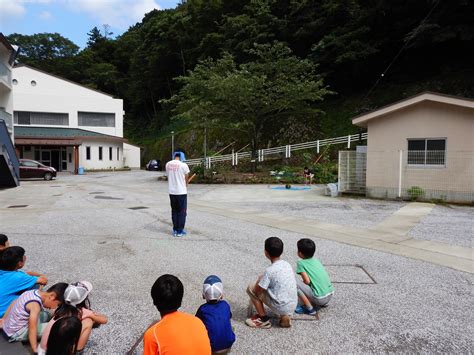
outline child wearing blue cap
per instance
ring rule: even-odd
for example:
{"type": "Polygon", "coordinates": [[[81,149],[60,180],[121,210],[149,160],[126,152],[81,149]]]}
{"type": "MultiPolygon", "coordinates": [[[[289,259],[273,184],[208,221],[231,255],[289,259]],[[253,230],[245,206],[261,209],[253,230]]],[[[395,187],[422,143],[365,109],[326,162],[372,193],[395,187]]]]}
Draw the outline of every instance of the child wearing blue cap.
{"type": "Polygon", "coordinates": [[[200,306],[196,314],[196,317],[200,318],[206,327],[210,341],[213,354],[225,354],[229,353],[232,346],[235,341],[235,336],[231,324],[232,313],[229,305],[223,298],[223,285],[221,279],[215,275],[210,275],[205,280],[203,286],[203,298],[206,299],[206,303],[200,306]]]}

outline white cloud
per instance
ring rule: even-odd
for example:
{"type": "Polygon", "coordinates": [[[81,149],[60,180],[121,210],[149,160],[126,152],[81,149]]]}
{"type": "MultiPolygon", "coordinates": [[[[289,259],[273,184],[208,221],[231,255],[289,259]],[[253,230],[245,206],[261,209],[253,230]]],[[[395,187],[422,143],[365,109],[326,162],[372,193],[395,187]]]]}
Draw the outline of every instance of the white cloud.
{"type": "Polygon", "coordinates": [[[4,18],[21,16],[25,14],[26,10],[21,1],[9,0],[0,0],[0,18],[4,18]]]}
{"type": "Polygon", "coordinates": [[[129,26],[141,21],[144,15],[148,12],[154,9],[160,9],[160,7],[155,0],[69,0],[68,2],[70,7],[76,11],[86,13],[97,20],[102,24],[107,24],[114,28],[125,29],[129,26]]]}
{"type": "Polygon", "coordinates": [[[39,18],[44,21],[48,21],[48,20],[52,19],[52,14],[49,12],[47,11],[43,11],[39,14],[39,18]]]}

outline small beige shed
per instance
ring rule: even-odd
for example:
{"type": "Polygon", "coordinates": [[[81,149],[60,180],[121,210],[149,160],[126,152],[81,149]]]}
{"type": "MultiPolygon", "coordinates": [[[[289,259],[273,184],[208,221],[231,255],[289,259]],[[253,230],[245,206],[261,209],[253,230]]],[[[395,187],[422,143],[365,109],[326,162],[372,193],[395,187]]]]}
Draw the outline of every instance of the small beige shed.
{"type": "Polygon", "coordinates": [[[474,203],[474,100],[429,92],[425,92],[354,118],[352,123],[368,130],[366,178],[366,195],[377,198],[416,197],[427,200],[436,199],[453,202],[474,203]]]}

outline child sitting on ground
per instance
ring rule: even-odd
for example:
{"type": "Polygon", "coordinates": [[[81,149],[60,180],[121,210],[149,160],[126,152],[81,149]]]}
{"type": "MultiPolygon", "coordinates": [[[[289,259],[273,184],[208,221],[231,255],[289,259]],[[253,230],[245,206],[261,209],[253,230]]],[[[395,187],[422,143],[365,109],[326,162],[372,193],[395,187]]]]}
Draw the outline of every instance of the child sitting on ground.
{"type": "Polygon", "coordinates": [[[322,306],[326,306],[330,300],[334,292],[332,283],[324,267],[319,260],[313,257],[316,249],[315,244],[311,239],[304,238],[297,241],[298,256],[302,259],[297,262],[297,268],[296,273],[302,277],[297,279],[298,295],[301,304],[296,307],[295,313],[302,314],[316,315],[317,311],[314,307],[318,308],[322,306]]]}
{"type": "Polygon", "coordinates": [[[235,335],[232,329],[231,323],[232,313],[229,305],[223,298],[223,285],[219,277],[214,275],[210,275],[205,280],[203,286],[203,298],[206,299],[206,303],[200,306],[195,316],[202,320],[207,330],[210,341],[213,354],[225,354],[229,353],[233,343],[235,342],[235,335]]]}
{"type": "Polygon", "coordinates": [[[79,330],[79,335],[77,339],[78,341],[80,336],[82,325],[79,316],[79,310],[74,306],[70,305],[65,302],[56,309],[52,318],[48,323],[45,328],[42,335],[40,344],[38,346],[37,351],[38,355],[46,355],[46,349],[48,349],[50,353],[54,349],[50,349],[46,346],[50,343],[51,332],[53,327],[56,322],[64,318],[75,317],[78,321],[80,325],[79,330]]]}
{"type": "Polygon", "coordinates": [[[108,320],[106,316],[98,313],[93,312],[90,308],[90,302],[88,296],[93,288],[91,283],[87,281],[81,281],[68,285],[64,293],[64,305],[59,308],[47,326],[44,332],[39,349],[39,354],[48,353],[49,336],[50,332],[56,321],[64,317],[71,316],[75,316],[81,320],[82,328],[78,343],[76,352],[78,353],[82,352],[89,339],[92,329],[102,324],[106,324],[108,320]]]}
{"type": "Polygon", "coordinates": [[[144,344],[143,355],[172,354],[203,355],[207,355],[211,354],[211,350],[210,343],[206,328],[200,319],[190,314],[179,312],[184,292],[184,286],[178,278],[172,275],[167,274],[159,277],[155,282],[151,290],[151,294],[154,304],[161,315],[161,320],[149,328],[144,335],[144,344]]]}
{"type": "Polygon", "coordinates": [[[46,284],[48,281],[46,277],[37,273],[31,273],[35,275],[30,275],[20,270],[25,264],[26,260],[25,251],[22,247],[16,246],[5,248],[0,254],[0,318],[2,318],[12,302],[18,298],[22,292],[33,289],[46,284]]]}
{"type": "Polygon", "coordinates": [[[251,301],[257,312],[253,317],[247,319],[245,323],[250,327],[259,328],[270,328],[271,324],[264,308],[264,304],[280,317],[279,325],[286,328],[291,326],[291,317],[297,304],[297,290],[295,276],[292,268],[288,262],[280,259],[283,249],[283,242],[278,237],[271,237],[265,240],[265,256],[273,263],[265,271],[263,275],[257,279],[257,282],[249,285],[247,291],[251,301]]]}
{"type": "Polygon", "coordinates": [[[8,238],[6,235],[2,234],[0,234],[0,252],[5,249],[9,247],[9,243],[8,238]]]}
{"type": "Polygon", "coordinates": [[[76,316],[62,317],[52,326],[47,345],[48,345],[48,354],[74,355],[76,353],[77,346],[81,332],[81,321],[76,316]]]}
{"type": "Polygon", "coordinates": [[[24,341],[28,340],[33,352],[37,353],[38,339],[41,336],[46,325],[51,317],[48,312],[44,311],[44,308],[51,309],[55,309],[64,302],[64,292],[68,285],[65,283],[57,283],[49,288],[46,292],[39,290],[32,290],[24,292],[8,309],[4,317],[3,331],[10,342],[19,341],[24,341]]]}

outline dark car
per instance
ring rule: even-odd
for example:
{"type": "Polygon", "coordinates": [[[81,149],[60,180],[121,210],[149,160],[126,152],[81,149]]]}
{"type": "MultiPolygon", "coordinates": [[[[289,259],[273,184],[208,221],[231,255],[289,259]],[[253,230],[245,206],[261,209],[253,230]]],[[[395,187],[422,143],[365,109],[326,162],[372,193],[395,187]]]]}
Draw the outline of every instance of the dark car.
{"type": "Polygon", "coordinates": [[[20,179],[31,178],[42,178],[45,180],[50,180],[57,175],[55,168],[47,166],[39,162],[33,160],[25,159],[20,159],[20,179]]]}
{"type": "Polygon", "coordinates": [[[146,170],[152,171],[151,170],[157,171],[161,171],[162,170],[161,161],[159,160],[150,160],[146,165],[146,170]]]}

